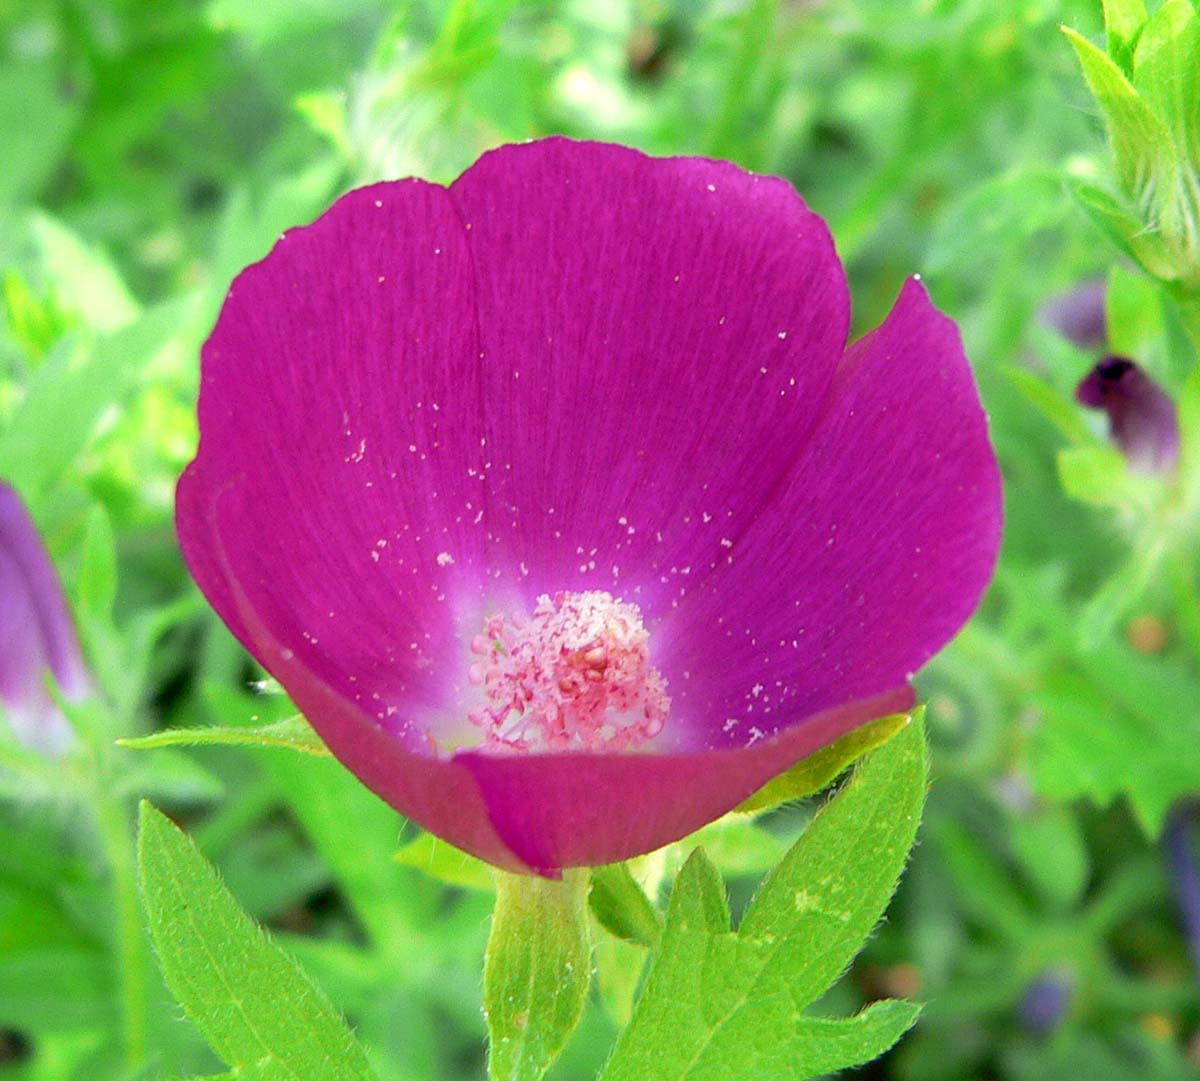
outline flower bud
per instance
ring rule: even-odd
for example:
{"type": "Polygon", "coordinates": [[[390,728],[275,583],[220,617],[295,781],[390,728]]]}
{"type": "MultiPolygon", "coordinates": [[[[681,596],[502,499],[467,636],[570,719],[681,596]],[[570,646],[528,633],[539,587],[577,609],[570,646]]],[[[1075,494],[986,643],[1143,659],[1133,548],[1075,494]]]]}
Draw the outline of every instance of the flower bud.
{"type": "Polygon", "coordinates": [[[1163,389],[1133,361],[1123,357],[1109,356],[1100,361],[1077,386],[1077,401],[1088,407],[1103,410],[1108,416],[1111,437],[1126,456],[1131,468],[1144,472],[1163,473],[1173,469],[1178,461],[1180,440],[1176,405],[1163,389]]]}
{"type": "Polygon", "coordinates": [[[61,584],[33,522],[15,490],[0,481],[0,709],[17,739],[27,747],[49,754],[60,754],[70,742],[72,730],[46,687],[46,673],[50,672],[67,701],[80,700],[88,694],[91,685],[61,584]]]}

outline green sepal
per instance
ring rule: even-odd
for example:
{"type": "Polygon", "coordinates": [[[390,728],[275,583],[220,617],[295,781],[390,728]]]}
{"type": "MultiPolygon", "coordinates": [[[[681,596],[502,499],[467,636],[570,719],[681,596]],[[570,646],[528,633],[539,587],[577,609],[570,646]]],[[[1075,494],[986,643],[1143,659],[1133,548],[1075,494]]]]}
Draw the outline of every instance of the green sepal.
{"type": "Polygon", "coordinates": [[[144,801],[140,810],[139,867],[148,925],[165,980],[186,1014],[235,1074],[265,1081],[377,1081],[364,1052],[336,1010],[299,967],[244,912],[191,840],[161,813],[144,801]]]}
{"type": "Polygon", "coordinates": [[[802,760],[774,778],[735,808],[736,813],[752,814],[773,808],[783,803],[808,797],[825,788],[858,758],[886,742],[909,723],[910,715],[905,713],[886,716],[862,725],[802,760]]]}
{"type": "Polygon", "coordinates": [[[117,739],[117,745],[135,749],[151,749],[176,746],[208,746],[227,745],[283,747],[307,754],[325,757],[331,756],[329,750],[302,715],[297,714],[269,724],[257,726],[207,726],[164,730],[146,736],[117,739]]]}
{"type": "Polygon", "coordinates": [[[1151,213],[1156,196],[1173,189],[1178,165],[1168,128],[1117,65],[1103,52],[1072,29],[1064,27],[1063,31],[1075,49],[1086,81],[1104,117],[1115,160],[1117,176],[1122,190],[1134,200],[1140,215],[1151,213]]]}
{"type": "Polygon", "coordinates": [[[488,1071],[491,1081],[537,1081],[557,1058],[581,1019],[590,986],[591,956],[587,910],[588,871],[568,868],[559,880],[497,872],[497,900],[484,965],[484,1010],[489,1033],[488,1071]]]}
{"type": "Polygon", "coordinates": [[[1085,182],[1076,182],[1070,186],[1076,200],[1095,225],[1121,250],[1140,265],[1152,276],[1169,282],[1176,277],[1174,262],[1160,234],[1147,229],[1145,224],[1125,203],[1104,189],[1085,182]]]}
{"type": "Polygon", "coordinates": [[[624,862],[594,868],[591,873],[591,887],[589,893],[589,903],[593,914],[603,927],[618,937],[639,945],[653,948],[659,942],[662,926],[661,917],[624,862]]]}

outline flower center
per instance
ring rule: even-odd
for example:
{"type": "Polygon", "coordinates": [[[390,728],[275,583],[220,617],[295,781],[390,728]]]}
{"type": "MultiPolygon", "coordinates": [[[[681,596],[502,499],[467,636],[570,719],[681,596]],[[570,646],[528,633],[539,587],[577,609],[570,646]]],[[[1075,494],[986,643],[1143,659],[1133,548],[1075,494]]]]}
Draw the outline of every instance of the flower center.
{"type": "Polygon", "coordinates": [[[485,704],[469,713],[469,720],[483,730],[485,747],[497,751],[618,751],[648,741],[661,731],[670,706],[664,679],[649,661],[648,635],[638,607],[599,590],[540,596],[531,617],[520,612],[486,619],[483,633],[472,640],[470,648],[477,658],[470,667],[470,681],[483,691],[485,704]]]}

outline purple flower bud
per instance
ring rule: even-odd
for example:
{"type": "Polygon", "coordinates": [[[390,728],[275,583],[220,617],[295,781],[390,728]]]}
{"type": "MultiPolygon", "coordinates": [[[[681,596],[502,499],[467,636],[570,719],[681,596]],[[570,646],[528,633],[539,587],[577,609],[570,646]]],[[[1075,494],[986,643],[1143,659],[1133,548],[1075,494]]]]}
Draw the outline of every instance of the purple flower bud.
{"type": "Polygon", "coordinates": [[[1055,330],[1064,338],[1083,350],[1101,350],[1107,341],[1106,309],[1105,305],[1106,285],[1104,279],[1093,279],[1084,282],[1070,290],[1050,298],[1039,310],[1038,318],[1041,323],[1055,330]]]}
{"type": "Polygon", "coordinates": [[[71,740],[71,729],[46,688],[46,671],[51,672],[66,700],[80,700],[90,691],[90,681],[60,582],[35,526],[15,490],[0,481],[0,705],[16,738],[26,746],[52,755],[62,752],[71,740]]]}
{"type": "Polygon", "coordinates": [[[1059,970],[1043,973],[1028,986],[1018,1008],[1022,1025],[1033,1034],[1042,1036],[1047,1035],[1057,1027],[1069,1008],[1074,982],[1069,972],[1059,970]]]}
{"type": "Polygon", "coordinates": [[[1166,472],[1174,468],[1178,458],[1180,439],[1175,402],[1134,362],[1126,358],[1110,356],[1100,361],[1078,385],[1076,399],[1083,405],[1105,411],[1109,419],[1111,437],[1127,457],[1131,467],[1146,472],[1166,472]]]}

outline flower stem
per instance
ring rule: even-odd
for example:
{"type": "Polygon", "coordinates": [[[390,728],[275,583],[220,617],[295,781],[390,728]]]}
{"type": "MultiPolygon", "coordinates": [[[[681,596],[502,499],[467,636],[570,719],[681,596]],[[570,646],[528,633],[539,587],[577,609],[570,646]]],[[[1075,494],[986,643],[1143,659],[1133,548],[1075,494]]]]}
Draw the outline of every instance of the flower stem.
{"type": "Polygon", "coordinates": [[[115,940],[119,970],[121,1015],[125,1065],[131,1071],[143,1065],[147,1052],[147,1021],[146,946],[143,934],[130,810],[125,800],[113,795],[101,784],[94,787],[93,804],[102,841],[110,870],[115,921],[115,940]]]}

